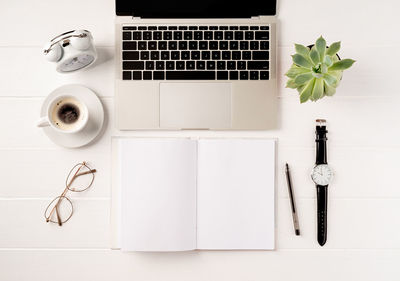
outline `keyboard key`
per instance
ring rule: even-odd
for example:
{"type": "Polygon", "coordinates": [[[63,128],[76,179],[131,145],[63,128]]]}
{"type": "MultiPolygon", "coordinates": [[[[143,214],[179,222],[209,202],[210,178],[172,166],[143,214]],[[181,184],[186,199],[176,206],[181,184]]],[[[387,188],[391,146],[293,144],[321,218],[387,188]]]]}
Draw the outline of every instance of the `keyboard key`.
{"type": "Polygon", "coordinates": [[[199,44],[199,50],[207,50],[208,48],[208,42],[206,41],[200,41],[199,44]]]}
{"type": "Polygon", "coordinates": [[[225,61],[218,61],[217,64],[217,69],[220,70],[224,70],[226,69],[226,65],[225,61]]]}
{"type": "Polygon", "coordinates": [[[254,32],[252,31],[246,31],[245,34],[245,39],[248,40],[253,40],[254,38],[254,32]]]}
{"type": "Polygon", "coordinates": [[[208,30],[208,26],[199,26],[199,30],[208,30]]]}
{"type": "Polygon", "coordinates": [[[259,75],[258,71],[250,71],[250,80],[257,80],[259,79],[259,75]]]}
{"type": "Polygon", "coordinates": [[[205,62],[203,61],[197,61],[196,64],[196,69],[199,70],[204,70],[205,68],[205,62]]]}
{"type": "Polygon", "coordinates": [[[242,55],[242,59],[245,60],[251,60],[251,52],[249,51],[243,51],[242,55]]]}
{"type": "Polygon", "coordinates": [[[167,30],[167,27],[165,26],[160,26],[159,25],[158,30],[167,30]]]}
{"type": "Polygon", "coordinates": [[[163,34],[163,40],[172,40],[172,32],[170,31],[164,31],[163,34]]]}
{"type": "Polygon", "coordinates": [[[228,30],[228,26],[219,26],[219,30],[228,30]]]}
{"type": "Polygon", "coordinates": [[[122,79],[125,80],[130,80],[132,79],[132,75],[131,71],[123,71],[122,79]]]}
{"type": "Polygon", "coordinates": [[[228,71],[217,71],[217,80],[228,80],[228,71]]]}
{"type": "Polygon", "coordinates": [[[189,60],[190,58],[190,52],[188,51],[185,51],[181,52],[181,59],[184,60],[189,60]]]}
{"type": "Polygon", "coordinates": [[[235,40],[243,40],[244,36],[243,38],[243,31],[235,31],[234,36],[235,40]]]}
{"type": "Polygon", "coordinates": [[[250,26],[250,30],[259,30],[259,27],[257,26],[250,26]]]}
{"type": "Polygon", "coordinates": [[[171,54],[171,59],[174,60],[179,60],[180,58],[180,52],[178,51],[172,51],[171,54]]]}
{"type": "Polygon", "coordinates": [[[261,25],[260,30],[269,30],[269,26],[262,26],[261,25]]]}
{"type": "Polygon", "coordinates": [[[240,50],[248,50],[249,48],[249,42],[247,41],[240,41],[240,50]]]}
{"type": "Polygon", "coordinates": [[[259,42],[257,41],[250,41],[250,49],[253,50],[258,50],[259,48],[259,42]]]}
{"type": "Polygon", "coordinates": [[[247,30],[250,28],[247,26],[240,26],[240,28],[238,29],[243,30],[247,30]]]}
{"type": "Polygon", "coordinates": [[[144,71],[143,74],[143,80],[152,80],[152,72],[150,71],[144,71]]]}
{"type": "Polygon", "coordinates": [[[183,61],[177,61],[176,64],[176,69],[179,70],[184,70],[185,68],[185,62],[183,61]]]}
{"type": "Polygon", "coordinates": [[[123,37],[122,35],[123,40],[131,40],[132,38],[132,33],[129,31],[125,31],[127,32],[123,32],[123,37]]]}
{"type": "Polygon", "coordinates": [[[198,49],[198,45],[197,41],[189,41],[189,49],[192,50],[196,50],[198,49]]]}
{"type": "Polygon", "coordinates": [[[145,26],[140,26],[139,25],[138,30],[147,30],[147,27],[145,26]]]}
{"type": "Polygon", "coordinates": [[[164,70],[165,66],[165,62],[163,61],[157,61],[156,64],[156,69],[159,70],[164,70]]]}
{"type": "Polygon", "coordinates": [[[235,70],[236,68],[236,62],[234,61],[228,61],[227,64],[227,69],[230,70],[235,70]]]}
{"type": "Polygon", "coordinates": [[[210,25],[209,30],[218,30],[218,27],[216,26],[211,26],[210,25]]]}
{"type": "Polygon", "coordinates": [[[212,50],[217,50],[218,48],[218,41],[210,41],[209,44],[209,49],[212,50]]]}
{"type": "Polygon", "coordinates": [[[178,43],[179,47],[179,50],[187,50],[188,48],[188,46],[187,41],[179,41],[179,45],[178,43]]]}
{"type": "Polygon", "coordinates": [[[168,30],[177,30],[177,26],[170,26],[169,25],[168,30]]]}
{"type": "Polygon", "coordinates": [[[146,61],[145,66],[146,64],[146,70],[154,70],[154,61],[146,61]]]}
{"type": "Polygon", "coordinates": [[[165,75],[164,71],[154,71],[153,74],[153,80],[163,80],[165,79],[165,75]]]}
{"type": "Polygon", "coordinates": [[[223,40],[223,32],[221,31],[215,31],[214,34],[214,39],[217,40],[223,40]]]}
{"type": "Polygon", "coordinates": [[[139,42],[138,43],[138,50],[146,50],[147,48],[147,42],[145,41],[141,41],[139,42]]]}
{"type": "Polygon", "coordinates": [[[237,69],[240,70],[245,70],[247,65],[245,61],[238,61],[237,64],[237,69]]]}
{"type": "Polygon", "coordinates": [[[187,61],[186,64],[186,69],[189,70],[194,70],[195,68],[195,61],[187,61]]]}
{"type": "Polygon", "coordinates": [[[157,48],[157,42],[155,41],[152,41],[148,42],[148,49],[151,50],[156,50],[157,48]]]}
{"type": "Polygon", "coordinates": [[[160,56],[159,51],[152,51],[150,54],[151,61],[152,60],[159,60],[160,58],[160,56]]]}
{"type": "Polygon", "coordinates": [[[232,54],[232,60],[240,60],[241,58],[241,52],[239,51],[233,51],[232,54]]]}
{"type": "Polygon", "coordinates": [[[248,80],[248,71],[240,71],[240,80],[248,80]]]}
{"type": "Polygon", "coordinates": [[[143,40],[152,40],[152,32],[146,31],[144,32],[143,33],[143,40]]]}
{"type": "Polygon", "coordinates": [[[177,29],[182,30],[186,30],[189,28],[186,26],[179,26],[179,28],[177,29]]]}
{"type": "Polygon", "coordinates": [[[171,54],[167,51],[161,51],[161,60],[168,60],[170,59],[170,55],[168,54],[171,54]]]}
{"type": "Polygon", "coordinates": [[[220,60],[221,58],[221,56],[220,51],[213,51],[212,54],[212,59],[215,60],[220,60]]]}
{"type": "Polygon", "coordinates": [[[185,31],[184,34],[184,40],[192,40],[193,36],[193,32],[191,31],[185,31]]]}
{"type": "Polygon", "coordinates": [[[229,45],[228,41],[220,41],[219,44],[219,49],[222,50],[228,50],[229,46],[229,45]]]}
{"type": "Polygon", "coordinates": [[[175,41],[169,41],[168,44],[168,49],[171,50],[177,50],[177,42],[175,41]]]}
{"type": "Polygon", "coordinates": [[[175,40],[182,40],[182,31],[175,31],[173,34],[174,41],[175,40]]]}
{"type": "Polygon", "coordinates": [[[161,50],[167,50],[167,46],[168,46],[166,41],[159,41],[158,44],[158,49],[161,50]]]}
{"type": "Polygon", "coordinates": [[[260,80],[268,80],[269,78],[269,72],[267,71],[261,71],[260,74],[260,80]]]}
{"type": "Polygon", "coordinates": [[[198,27],[196,26],[189,26],[189,30],[198,30],[198,27]]]}
{"type": "Polygon", "coordinates": [[[140,52],[140,59],[143,60],[149,60],[150,56],[149,52],[147,51],[144,51],[140,52]]]}
{"type": "Polygon", "coordinates": [[[125,26],[124,25],[123,30],[137,30],[137,27],[135,26],[125,26]]]}
{"type": "Polygon", "coordinates": [[[166,69],[169,70],[174,70],[175,68],[175,62],[173,61],[167,61],[166,64],[166,69]]]}
{"type": "Polygon", "coordinates": [[[231,52],[229,51],[222,51],[222,59],[225,60],[230,60],[231,58],[231,52]]]}
{"type": "Polygon", "coordinates": [[[140,71],[133,71],[132,74],[132,80],[142,80],[142,72],[140,71]]]}
{"type": "Polygon", "coordinates": [[[153,33],[153,40],[162,40],[162,32],[158,31],[154,32],[153,33]]]}
{"type": "Polygon", "coordinates": [[[135,51],[123,51],[123,60],[138,60],[139,58],[139,52],[135,51]]]}
{"type": "Polygon", "coordinates": [[[142,40],[142,32],[133,32],[132,35],[133,40],[142,40]]]}
{"type": "Polygon", "coordinates": [[[269,68],[269,62],[267,61],[248,61],[247,68],[249,70],[268,70],[269,68]]]}
{"type": "Polygon", "coordinates": [[[210,51],[202,51],[201,54],[201,59],[204,60],[210,60],[211,56],[211,55],[210,51]]]}
{"type": "Polygon", "coordinates": [[[137,42],[123,42],[123,50],[137,50],[137,42]]]}
{"type": "Polygon", "coordinates": [[[230,46],[230,50],[238,50],[238,42],[236,41],[231,41],[229,42],[230,46]]]}
{"type": "Polygon", "coordinates": [[[238,80],[238,71],[230,71],[229,74],[229,79],[232,80],[238,80]]]}
{"type": "Polygon", "coordinates": [[[213,32],[211,31],[205,31],[204,34],[204,39],[207,40],[213,40],[213,32]]]}
{"type": "Polygon", "coordinates": [[[191,54],[191,59],[194,60],[199,60],[200,58],[200,51],[192,51],[191,54]]]}
{"type": "Polygon", "coordinates": [[[215,71],[167,71],[166,74],[166,79],[169,80],[215,80],[215,71]]]}
{"type": "Polygon", "coordinates": [[[200,31],[194,31],[193,34],[194,40],[203,40],[203,33],[200,31]]]}
{"type": "Polygon", "coordinates": [[[233,40],[233,32],[231,31],[225,31],[224,34],[224,39],[227,40],[233,40]]]}
{"type": "Polygon", "coordinates": [[[260,50],[268,50],[269,48],[269,41],[260,41],[260,50]]]}
{"type": "Polygon", "coordinates": [[[267,31],[256,31],[255,34],[255,39],[258,40],[268,40],[269,38],[269,32],[267,31]]]}
{"type": "Polygon", "coordinates": [[[157,27],[155,26],[148,26],[148,30],[153,30],[151,31],[156,30],[157,30],[157,27]]]}
{"type": "Polygon", "coordinates": [[[207,70],[215,70],[215,61],[207,61],[207,70]]]}
{"type": "Polygon", "coordinates": [[[229,29],[232,30],[238,30],[238,27],[236,26],[230,26],[229,29]]]}
{"type": "Polygon", "coordinates": [[[252,52],[253,54],[253,60],[268,60],[269,58],[269,52],[267,51],[254,51],[252,52]]]}

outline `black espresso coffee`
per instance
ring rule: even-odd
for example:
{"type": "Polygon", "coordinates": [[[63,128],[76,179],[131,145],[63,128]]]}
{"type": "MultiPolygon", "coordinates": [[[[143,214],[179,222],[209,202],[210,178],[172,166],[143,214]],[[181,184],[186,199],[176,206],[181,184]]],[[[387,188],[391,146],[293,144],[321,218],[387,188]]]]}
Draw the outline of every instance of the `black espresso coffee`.
{"type": "Polygon", "coordinates": [[[72,131],[81,126],[84,121],[85,117],[85,112],[84,108],[80,102],[76,99],[72,97],[64,97],[56,102],[53,107],[51,111],[51,117],[52,123],[60,129],[66,131],[72,131]]]}
{"type": "Polygon", "coordinates": [[[75,104],[69,103],[65,103],[59,107],[57,115],[61,122],[65,123],[66,124],[71,124],[77,121],[78,121],[80,113],[79,109],[75,104]]]}

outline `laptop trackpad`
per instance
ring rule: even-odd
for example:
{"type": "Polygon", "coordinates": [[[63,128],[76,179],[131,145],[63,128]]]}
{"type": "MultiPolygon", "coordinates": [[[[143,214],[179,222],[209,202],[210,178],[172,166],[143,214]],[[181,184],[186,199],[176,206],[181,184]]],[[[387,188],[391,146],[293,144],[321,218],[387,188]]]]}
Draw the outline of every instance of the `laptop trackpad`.
{"type": "Polygon", "coordinates": [[[203,129],[227,129],[231,128],[231,83],[160,83],[160,126],[163,128],[203,129]]]}

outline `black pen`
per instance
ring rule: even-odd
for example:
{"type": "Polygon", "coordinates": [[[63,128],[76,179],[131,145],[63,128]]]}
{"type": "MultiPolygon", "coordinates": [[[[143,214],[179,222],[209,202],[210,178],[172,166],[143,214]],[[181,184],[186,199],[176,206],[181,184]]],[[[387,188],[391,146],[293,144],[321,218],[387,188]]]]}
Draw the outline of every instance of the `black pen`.
{"type": "Polygon", "coordinates": [[[293,222],[294,226],[295,233],[297,236],[300,235],[300,231],[298,218],[296,206],[294,196],[292,187],[291,178],[289,170],[289,166],[286,162],[286,167],[285,171],[288,188],[292,213],[293,222]]]}

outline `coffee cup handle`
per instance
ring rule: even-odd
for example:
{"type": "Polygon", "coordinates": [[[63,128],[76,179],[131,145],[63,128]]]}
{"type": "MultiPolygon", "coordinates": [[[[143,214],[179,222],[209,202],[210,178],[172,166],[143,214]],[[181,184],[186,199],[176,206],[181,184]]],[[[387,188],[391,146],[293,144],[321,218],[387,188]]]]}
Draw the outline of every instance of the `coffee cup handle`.
{"type": "Polygon", "coordinates": [[[38,121],[37,119],[36,126],[39,127],[43,127],[50,126],[49,120],[48,120],[47,116],[43,116],[45,117],[41,117],[38,121]]]}

